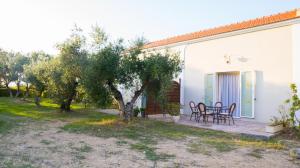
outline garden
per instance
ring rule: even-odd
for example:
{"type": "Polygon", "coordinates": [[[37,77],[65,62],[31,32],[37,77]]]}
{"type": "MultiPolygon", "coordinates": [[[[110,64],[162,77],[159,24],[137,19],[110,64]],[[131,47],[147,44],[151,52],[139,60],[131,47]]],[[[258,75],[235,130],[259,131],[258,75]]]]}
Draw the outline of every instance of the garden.
{"type": "MultiPolygon", "coordinates": [[[[144,51],[143,46],[147,41],[143,38],[139,38],[126,45],[123,40],[109,41],[105,32],[100,27],[94,26],[90,37],[83,36],[81,28],[75,27],[68,39],[57,45],[59,53],[54,56],[40,51],[26,54],[10,51],[0,50],[0,167],[223,167],[299,167],[299,160],[288,155],[291,148],[300,147],[300,143],[296,135],[289,132],[289,138],[285,135],[266,140],[261,140],[241,135],[190,127],[168,122],[153,120],[143,117],[137,117],[139,111],[145,111],[135,108],[136,101],[143,95],[150,94],[157,98],[162,104],[166,101],[164,96],[173,79],[180,73],[182,64],[177,53],[166,52],[144,51]],[[103,109],[112,109],[120,110],[120,115],[105,114],[103,109]],[[129,91],[132,95],[129,99],[124,95],[124,90],[129,91]]],[[[290,118],[293,118],[293,112],[288,118],[276,119],[275,123],[284,124],[291,123],[290,118]]],[[[298,99],[294,97],[287,103],[292,103],[295,112],[298,99]]],[[[178,115],[177,110],[170,110],[171,115],[178,115]]]]}

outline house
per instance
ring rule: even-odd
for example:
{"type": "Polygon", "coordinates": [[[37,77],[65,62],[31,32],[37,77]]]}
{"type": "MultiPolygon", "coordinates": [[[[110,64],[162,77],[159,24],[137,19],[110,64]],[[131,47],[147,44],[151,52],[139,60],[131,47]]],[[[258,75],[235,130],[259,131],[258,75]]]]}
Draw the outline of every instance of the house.
{"type": "Polygon", "coordinates": [[[214,28],[186,34],[148,43],[144,49],[163,51],[167,49],[172,51],[179,52],[184,64],[183,70],[178,80],[180,84],[180,102],[182,106],[182,113],[188,115],[191,113],[188,103],[192,100],[196,102],[204,102],[210,105],[217,101],[222,101],[224,105],[229,105],[234,102],[238,104],[234,116],[238,118],[248,118],[255,121],[267,123],[272,117],[278,115],[278,108],[289,96],[290,92],[289,85],[295,82],[300,88],[300,8],[295,10],[264,17],[214,28]]]}

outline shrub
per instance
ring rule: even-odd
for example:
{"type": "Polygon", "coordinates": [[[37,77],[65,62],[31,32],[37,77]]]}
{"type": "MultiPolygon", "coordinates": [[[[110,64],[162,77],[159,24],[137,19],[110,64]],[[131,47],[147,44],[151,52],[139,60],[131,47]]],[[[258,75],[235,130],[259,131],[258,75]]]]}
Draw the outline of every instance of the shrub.
{"type": "Polygon", "coordinates": [[[271,123],[270,125],[272,126],[281,125],[286,128],[288,128],[290,125],[290,121],[288,111],[285,105],[281,105],[279,108],[280,117],[275,117],[275,116],[271,119],[271,123]]]}
{"type": "Polygon", "coordinates": [[[293,128],[295,125],[295,115],[296,111],[300,110],[300,100],[298,96],[297,87],[295,84],[291,84],[291,86],[290,86],[292,94],[290,99],[286,100],[286,103],[289,104],[290,108],[289,109],[289,120],[291,123],[293,128]]]}
{"type": "MultiPolygon", "coordinates": [[[[10,96],[7,88],[0,88],[0,97],[9,97],[10,96]]],[[[15,89],[11,89],[11,90],[14,96],[16,94],[17,90],[15,89]]]]}
{"type": "Polygon", "coordinates": [[[145,118],[145,108],[140,108],[141,117],[144,118],[145,118]]]}
{"type": "Polygon", "coordinates": [[[180,104],[178,103],[168,103],[167,105],[167,109],[168,113],[172,116],[179,116],[180,114],[180,104]]]}
{"type": "Polygon", "coordinates": [[[140,112],[140,110],[137,106],[136,109],[135,107],[133,111],[134,113],[134,117],[137,117],[140,112]]]}

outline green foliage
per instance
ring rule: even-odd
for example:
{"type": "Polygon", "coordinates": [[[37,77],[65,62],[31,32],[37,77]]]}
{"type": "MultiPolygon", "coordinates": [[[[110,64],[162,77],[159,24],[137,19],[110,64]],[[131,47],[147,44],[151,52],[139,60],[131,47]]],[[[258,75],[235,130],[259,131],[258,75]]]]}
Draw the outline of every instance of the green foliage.
{"type": "MultiPolygon", "coordinates": [[[[0,50],[0,84],[2,84],[3,83],[10,93],[10,96],[12,96],[12,92],[10,92],[9,84],[12,82],[15,82],[20,89],[21,81],[25,81],[24,78],[24,67],[30,63],[30,58],[18,52],[8,52],[1,49],[0,50]]],[[[16,92],[16,96],[18,96],[20,93],[21,92],[16,92]]],[[[18,91],[20,91],[19,88],[18,91]]]]}
{"type": "Polygon", "coordinates": [[[42,61],[40,62],[36,62],[26,67],[25,68],[25,73],[26,81],[28,82],[33,86],[37,93],[35,94],[41,96],[42,92],[44,92],[46,89],[48,81],[49,69],[49,61],[42,61]]]}
{"type": "Polygon", "coordinates": [[[180,103],[168,103],[167,105],[167,109],[168,113],[172,116],[179,116],[180,114],[180,103]]]}
{"type": "Polygon", "coordinates": [[[86,38],[82,34],[82,30],[76,26],[72,32],[71,36],[62,43],[57,45],[59,53],[55,58],[41,51],[33,52],[25,56],[21,53],[7,52],[0,49],[0,84],[4,83],[8,90],[10,90],[9,85],[12,82],[16,82],[19,91],[21,83],[26,82],[26,93],[28,93],[29,88],[34,89],[37,97],[41,97],[43,93],[59,104],[63,110],[70,111],[69,107],[74,98],[78,101],[90,102],[92,100],[101,106],[107,107],[117,100],[120,109],[124,112],[127,109],[132,112],[133,105],[141,94],[147,93],[163,96],[165,90],[173,78],[177,76],[181,69],[180,66],[181,63],[178,54],[174,54],[169,52],[156,52],[144,50],[143,45],[147,42],[142,37],[134,41],[128,46],[123,43],[123,40],[119,40],[113,43],[108,41],[107,35],[100,27],[96,25],[92,29],[90,46],[86,47],[86,38]],[[123,96],[120,88],[123,88],[133,93],[130,102],[124,102],[123,96]],[[129,103],[129,107],[125,109],[125,105],[129,103]]]}
{"type": "MultiPolygon", "coordinates": [[[[122,40],[120,40],[115,43],[101,43],[101,49],[97,50],[91,57],[88,67],[85,74],[86,78],[85,83],[86,89],[91,98],[99,104],[103,106],[112,102],[113,96],[118,102],[122,111],[124,111],[125,105],[128,102],[124,102],[123,97],[120,90],[117,90],[121,87],[131,91],[133,95],[128,103],[132,106],[140,95],[147,90],[147,92],[156,93],[162,90],[164,84],[172,80],[180,71],[180,60],[177,54],[173,54],[169,52],[162,53],[158,52],[148,52],[142,49],[145,41],[142,37],[133,42],[128,48],[124,45],[122,40]]],[[[103,39],[100,36],[99,39],[103,39]]]]}
{"type": "Polygon", "coordinates": [[[288,128],[290,125],[290,117],[287,110],[286,106],[282,105],[279,109],[280,117],[277,117],[273,116],[272,120],[271,118],[271,123],[270,125],[272,126],[281,125],[286,128],[288,128]]]}
{"type": "MultiPolygon", "coordinates": [[[[8,89],[6,88],[0,88],[0,97],[9,97],[10,96],[9,93],[8,89]]],[[[11,90],[13,94],[16,94],[17,90],[13,88],[11,90]]]]}
{"type": "Polygon", "coordinates": [[[149,160],[154,161],[164,161],[175,157],[175,155],[161,154],[157,154],[159,153],[155,152],[155,148],[149,146],[145,144],[139,143],[135,144],[133,144],[131,145],[131,149],[135,149],[136,150],[144,153],[146,158],[149,160]]]}
{"type": "Polygon", "coordinates": [[[294,127],[295,123],[295,112],[299,110],[300,110],[300,100],[298,96],[297,88],[296,84],[291,84],[290,86],[291,90],[291,94],[292,94],[290,99],[286,100],[286,103],[290,105],[289,112],[289,120],[291,123],[292,127],[294,127]]]}
{"type": "Polygon", "coordinates": [[[84,67],[86,66],[87,62],[87,51],[83,49],[85,42],[85,38],[80,35],[81,30],[76,27],[71,36],[71,37],[61,44],[57,45],[60,52],[58,56],[50,61],[49,64],[48,87],[47,92],[56,102],[62,105],[62,109],[69,111],[69,107],[76,94],[78,85],[81,85],[81,80],[83,76],[84,67]]]}
{"type": "Polygon", "coordinates": [[[112,103],[112,99],[109,88],[107,84],[110,81],[114,81],[119,74],[120,55],[124,51],[123,46],[120,45],[120,43],[118,43],[114,45],[112,44],[106,47],[95,54],[92,55],[90,60],[89,61],[89,65],[86,70],[85,72],[85,76],[84,81],[85,87],[88,93],[91,97],[97,104],[101,106],[105,106],[112,103]]]}
{"type": "Polygon", "coordinates": [[[133,111],[134,113],[134,117],[137,117],[140,112],[140,108],[136,107],[136,109],[135,107],[133,111]]]}

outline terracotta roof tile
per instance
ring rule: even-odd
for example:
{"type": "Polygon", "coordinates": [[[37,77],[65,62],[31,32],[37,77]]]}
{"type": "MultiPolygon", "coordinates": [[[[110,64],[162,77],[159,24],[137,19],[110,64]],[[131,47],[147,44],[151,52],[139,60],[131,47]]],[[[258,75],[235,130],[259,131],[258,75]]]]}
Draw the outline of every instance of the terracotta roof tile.
{"type": "Polygon", "coordinates": [[[213,28],[199,31],[177,36],[172,37],[152,42],[149,43],[144,46],[144,48],[152,48],[167,45],[190,40],[206,37],[215,35],[234,31],[251,28],[259,26],[261,26],[274,23],[288,20],[298,18],[300,18],[300,9],[297,9],[283,13],[279,13],[274,15],[266,16],[263,17],[237,23],[227,25],[213,28]]]}

